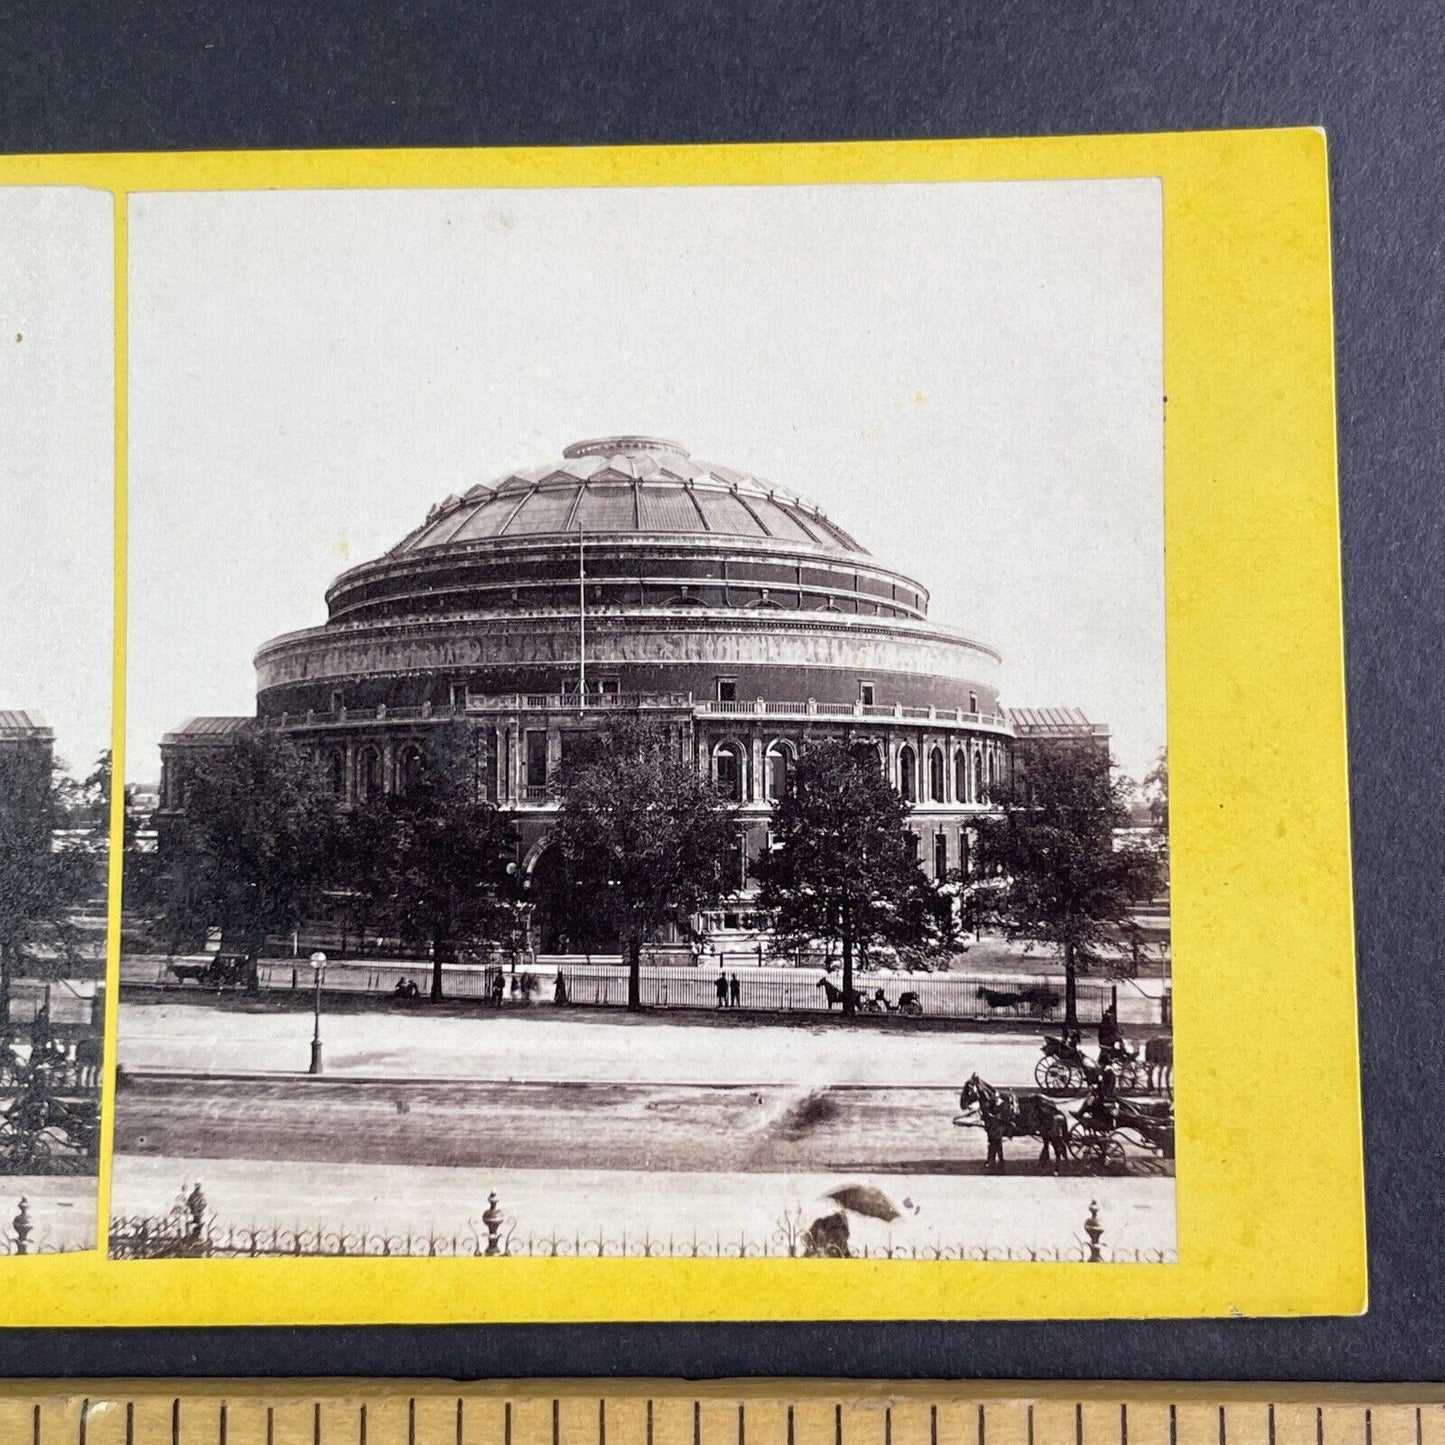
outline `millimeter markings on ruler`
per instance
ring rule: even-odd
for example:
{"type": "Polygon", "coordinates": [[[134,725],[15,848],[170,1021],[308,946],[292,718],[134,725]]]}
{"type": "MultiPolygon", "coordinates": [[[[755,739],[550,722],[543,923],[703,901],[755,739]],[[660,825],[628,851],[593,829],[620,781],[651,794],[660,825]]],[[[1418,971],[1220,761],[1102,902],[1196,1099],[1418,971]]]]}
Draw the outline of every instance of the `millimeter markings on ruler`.
{"type": "Polygon", "coordinates": [[[595,1383],[570,1381],[452,1386],[382,1382],[94,1382],[14,1384],[0,1388],[0,1445],[1445,1445],[1445,1392],[1434,1386],[1387,1386],[941,1385],[758,1381],[711,1384],[652,1381],[595,1383]]]}

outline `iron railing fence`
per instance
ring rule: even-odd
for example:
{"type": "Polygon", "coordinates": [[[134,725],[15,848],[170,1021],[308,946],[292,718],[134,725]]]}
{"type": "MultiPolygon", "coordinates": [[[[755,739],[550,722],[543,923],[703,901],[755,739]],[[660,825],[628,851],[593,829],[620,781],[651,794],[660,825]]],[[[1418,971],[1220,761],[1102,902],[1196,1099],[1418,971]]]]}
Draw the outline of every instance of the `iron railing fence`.
{"type": "MultiPolygon", "coordinates": [[[[948,973],[880,974],[860,971],[854,980],[862,1016],[1052,1025],[1064,1018],[1064,980],[1003,974],[948,973]]],[[[706,965],[643,965],[640,978],[642,1007],[651,1009],[736,1010],[768,1014],[811,1015],[841,1012],[841,975],[808,968],[789,969],[740,965],[719,975],[706,965]],[[729,986],[720,999],[717,982],[722,975],[729,986]],[[737,978],[736,1002],[730,986],[737,978]]],[[[445,964],[442,971],[444,999],[492,1001],[514,1002],[624,1008],[628,1001],[628,972],[619,960],[567,961],[542,958],[531,964],[445,964]],[[565,993],[557,992],[559,974],[565,993]]],[[[326,994],[394,996],[414,986],[418,998],[429,996],[434,965],[422,960],[340,960],[326,964],[323,987],[326,994]]],[[[262,990],[304,993],[314,988],[314,974],[306,961],[260,959],[256,970],[262,990]]],[[[1077,1017],[1082,1026],[1097,1024],[1115,997],[1115,984],[1083,978],[1076,988],[1077,1017]]],[[[159,959],[152,985],[195,992],[201,985],[176,979],[159,959]]],[[[122,975],[127,982],[143,982],[132,968],[122,975]]]]}
{"type": "Polygon", "coordinates": [[[501,1211],[496,1193],[489,1197],[487,1210],[463,1231],[372,1231],[343,1227],[239,1227],[219,1224],[195,1190],[166,1216],[115,1216],[107,1237],[112,1259],[280,1257],[370,1258],[379,1257],[753,1259],[821,1258],[922,1261],[1089,1263],[1177,1263],[1173,1249],[1116,1247],[1106,1243],[1097,1203],[1092,1201],[1080,1233],[1073,1240],[1041,1245],[1001,1245],[936,1236],[924,1239],[857,1242],[837,1226],[838,1214],[808,1222],[800,1206],[784,1212],[771,1232],[759,1234],[744,1230],[672,1233],[647,1229],[529,1232],[501,1211]]]}

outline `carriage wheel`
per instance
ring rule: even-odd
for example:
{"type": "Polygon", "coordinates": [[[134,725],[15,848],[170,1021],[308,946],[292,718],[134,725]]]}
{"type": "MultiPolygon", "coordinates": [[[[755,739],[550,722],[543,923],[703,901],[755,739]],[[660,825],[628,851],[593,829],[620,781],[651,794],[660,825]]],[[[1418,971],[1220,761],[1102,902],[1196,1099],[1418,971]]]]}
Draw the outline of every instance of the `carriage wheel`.
{"type": "Polygon", "coordinates": [[[37,1166],[45,1166],[52,1156],[51,1141],[43,1131],[32,1134],[17,1134],[11,1143],[8,1161],[19,1173],[34,1172],[37,1166]]]}
{"type": "Polygon", "coordinates": [[[922,1015],[923,1010],[921,1004],[914,999],[900,1005],[899,1012],[904,1015],[910,1017],[917,1017],[922,1015]]]}
{"type": "Polygon", "coordinates": [[[1068,1065],[1054,1056],[1050,1055],[1039,1060],[1035,1069],[1036,1082],[1043,1088],[1064,1090],[1071,1087],[1073,1080],[1073,1072],[1068,1065]]]}
{"type": "Polygon", "coordinates": [[[1123,1174],[1125,1166],[1125,1152],[1121,1143],[1113,1136],[1101,1135],[1090,1141],[1091,1158],[1101,1172],[1109,1174],[1123,1174]]]}

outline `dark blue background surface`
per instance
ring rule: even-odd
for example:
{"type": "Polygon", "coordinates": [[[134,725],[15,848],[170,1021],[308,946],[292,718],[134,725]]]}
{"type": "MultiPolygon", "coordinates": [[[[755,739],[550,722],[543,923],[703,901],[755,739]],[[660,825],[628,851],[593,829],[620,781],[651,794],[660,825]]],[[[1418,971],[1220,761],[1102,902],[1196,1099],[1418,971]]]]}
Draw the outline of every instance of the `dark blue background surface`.
{"type": "MultiPolygon", "coordinates": [[[[1441,975],[1445,672],[1441,665],[1441,487],[1445,477],[1445,295],[1440,258],[1445,169],[1445,8],[1427,3],[1154,3],[1125,0],[910,5],[827,0],[798,3],[429,3],[400,7],[296,0],[45,4],[13,0],[0,11],[0,149],[23,151],[798,140],[1009,135],[1314,124],[1327,128],[1332,153],[1346,602],[1371,1251],[1371,1313],[1356,1321],[1069,1325],[918,1325],[0,1333],[0,1371],[12,1374],[578,1374],[1445,1379],[1445,1266],[1441,975]]],[[[1308,1149],[1311,1119],[1278,1146],[1308,1149]]]]}

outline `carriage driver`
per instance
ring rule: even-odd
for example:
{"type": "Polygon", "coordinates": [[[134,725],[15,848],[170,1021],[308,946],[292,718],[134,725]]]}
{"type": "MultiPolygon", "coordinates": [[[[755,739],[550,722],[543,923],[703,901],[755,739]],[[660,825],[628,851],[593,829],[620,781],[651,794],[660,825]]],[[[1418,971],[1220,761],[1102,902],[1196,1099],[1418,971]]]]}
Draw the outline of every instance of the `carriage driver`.
{"type": "Polygon", "coordinates": [[[1112,1130],[1117,1122],[1118,1113],[1117,1080],[1116,1068],[1112,1058],[1107,1058],[1100,1069],[1084,1102],[1078,1112],[1079,1117],[1089,1119],[1101,1130],[1112,1130]]]}
{"type": "Polygon", "coordinates": [[[1112,1004],[1103,1011],[1098,1028],[1099,1060],[1102,1067],[1128,1058],[1130,1054],[1118,1025],[1115,1006],[1112,1004]]]}

